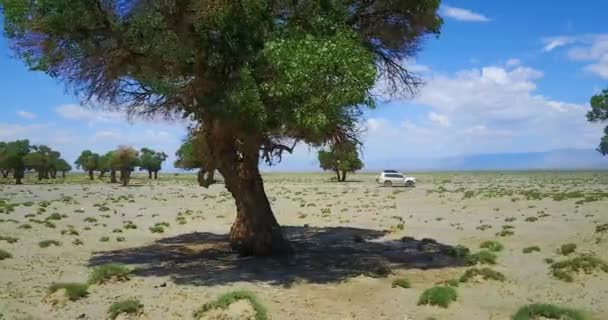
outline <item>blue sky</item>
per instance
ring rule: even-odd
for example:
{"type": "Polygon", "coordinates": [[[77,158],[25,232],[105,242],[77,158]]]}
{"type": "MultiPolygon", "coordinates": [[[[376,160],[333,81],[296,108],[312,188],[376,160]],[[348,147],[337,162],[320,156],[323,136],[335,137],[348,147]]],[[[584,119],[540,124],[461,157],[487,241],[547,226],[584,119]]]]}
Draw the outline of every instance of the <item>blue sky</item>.
{"type": "MultiPolygon", "coordinates": [[[[366,113],[364,123],[367,128],[364,150],[364,161],[371,163],[385,159],[414,158],[435,158],[465,154],[527,152],[572,148],[595,149],[603,127],[585,122],[589,96],[608,86],[608,29],[604,21],[608,6],[608,1],[590,0],[579,3],[563,1],[478,1],[444,1],[440,12],[445,21],[441,36],[427,39],[417,58],[402,62],[427,82],[414,99],[395,98],[379,103],[378,108],[366,113]]],[[[1,96],[0,141],[27,137],[35,143],[46,143],[62,152],[68,160],[73,160],[81,149],[90,148],[101,153],[122,144],[130,144],[138,148],[145,146],[160,149],[172,156],[186,132],[184,123],[129,121],[121,114],[95,111],[80,107],[77,100],[64,90],[63,86],[44,74],[28,71],[20,61],[13,59],[5,38],[0,36],[0,80],[1,96]]],[[[274,170],[316,169],[316,151],[301,146],[274,170]]]]}

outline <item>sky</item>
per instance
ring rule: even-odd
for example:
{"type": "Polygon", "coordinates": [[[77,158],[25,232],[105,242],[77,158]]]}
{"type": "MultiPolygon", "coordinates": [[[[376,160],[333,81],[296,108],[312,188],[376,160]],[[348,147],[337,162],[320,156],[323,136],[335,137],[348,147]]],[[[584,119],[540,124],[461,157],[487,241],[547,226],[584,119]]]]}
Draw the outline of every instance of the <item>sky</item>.
{"type": "MultiPolygon", "coordinates": [[[[589,109],[589,98],[603,88],[608,88],[608,28],[605,23],[608,0],[588,0],[583,3],[545,0],[523,1],[452,0],[443,2],[439,13],[445,20],[439,37],[429,37],[416,57],[402,63],[423,78],[425,84],[414,98],[379,97],[377,108],[366,112],[363,121],[366,130],[362,155],[364,163],[378,163],[388,159],[431,159],[475,154],[540,152],[560,149],[593,149],[599,144],[603,126],[586,122],[585,114],[589,109]]],[[[22,62],[14,58],[6,38],[0,37],[0,141],[27,138],[37,144],[46,144],[59,151],[71,163],[84,148],[103,153],[120,145],[144,146],[163,151],[171,156],[164,167],[171,170],[175,152],[186,134],[186,124],[182,122],[127,120],[123,114],[96,110],[83,106],[59,83],[42,73],[28,71],[22,62]]],[[[293,155],[285,156],[280,164],[264,170],[313,170],[317,168],[316,151],[304,145],[299,145],[293,155]]]]}

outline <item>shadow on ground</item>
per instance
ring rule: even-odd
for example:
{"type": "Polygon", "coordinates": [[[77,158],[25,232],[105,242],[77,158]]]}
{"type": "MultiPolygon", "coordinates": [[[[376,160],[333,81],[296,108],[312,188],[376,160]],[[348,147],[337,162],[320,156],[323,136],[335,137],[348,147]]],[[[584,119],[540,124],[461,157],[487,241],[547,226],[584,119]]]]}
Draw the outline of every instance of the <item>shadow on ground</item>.
{"type": "Polygon", "coordinates": [[[401,240],[382,240],[388,232],[384,231],[344,227],[284,227],[284,232],[295,250],[295,254],[288,257],[266,258],[243,257],[231,252],[228,243],[228,236],[209,233],[192,233],[161,239],[151,245],[111,251],[96,252],[89,262],[90,267],[107,263],[121,263],[137,267],[135,273],[139,276],[170,276],[176,284],[208,285],[223,284],[240,281],[254,282],[261,281],[276,285],[288,285],[295,281],[303,280],[314,283],[338,282],[362,274],[381,274],[387,265],[393,269],[408,268],[429,269],[462,266],[461,261],[447,254],[453,247],[438,243],[430,239],[416,240],[412,238],[405,238],[401,240]]]}

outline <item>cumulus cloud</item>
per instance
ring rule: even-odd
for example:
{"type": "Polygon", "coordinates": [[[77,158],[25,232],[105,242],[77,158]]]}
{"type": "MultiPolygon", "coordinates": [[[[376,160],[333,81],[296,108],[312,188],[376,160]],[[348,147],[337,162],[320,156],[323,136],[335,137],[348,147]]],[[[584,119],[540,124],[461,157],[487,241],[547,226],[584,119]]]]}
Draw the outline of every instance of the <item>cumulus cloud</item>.
{"type": "Polygon", "coordinates": [[[439,114],[434,112],[430,112],[428,115],[428,118],[433,122],[443,127],[447,127],[451,126],[451,124],[449,119],[447,116],[439,114]]]}
{"type": "Polygon", "coordinates": [[[560,47],[568,48],[567,53],[567,57],[572,60],[577,61],[588,62],[583,68],[583,70],[597,75],[604,79],[608,79],[608,34],[597,34],[593,35],[565,36],[560,36],[544,39],[545,45],[543,49],[546,53],[554,49],[560,47]]]}
{"type": "Polygon", "coordinates": [[[440,15],[451,18],[457,20],[461,21],[478,22],[488,22],[492,20],[482,14],[474,12],[471,10],[467,9],[448,6],[441,6],[440,15]]]}
{"type": "Polygon", "coordinates": [[[66,119],[71,120],[84,121],[90,123],[107,123],[124,121],[126,118],[123,113],[107,111],[103,110],[93,110],[79,105],[73,104],[66,105],[61,105],[54,109],[60,116],[66,119]]]}
{"type": "Polygon", "coordinates": [[[38,116],[34,113],[23,110],[19,110],[16,112],[18,116],[24,119],[31,120],[36,118],[38,116]]]}

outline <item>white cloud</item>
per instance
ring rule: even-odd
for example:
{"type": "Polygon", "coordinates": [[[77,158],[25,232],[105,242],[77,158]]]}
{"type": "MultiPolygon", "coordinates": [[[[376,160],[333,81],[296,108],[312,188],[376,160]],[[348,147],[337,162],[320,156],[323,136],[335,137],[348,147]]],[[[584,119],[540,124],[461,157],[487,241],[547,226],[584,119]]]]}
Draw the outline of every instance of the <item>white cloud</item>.
{"type": "Polygon", "coordinates": [[[521,61],[520,60],[515,58],[510,58],[512,59],[508,59],[505,64],[508,67],[512,67],[521,65],[521,61]]]}
{"type": "Polygon", "coordinates": [[[34,113],[23,110],[19,110],[16,112],[18,116],[24,119],[31,120],[36,118],[38,116],[34,113]]]}
{"type": "Polygon", "coordinates": [[[436,123],[443,127],[450,127],[451,125],[449,118],[447,116],[439,114],[434,112],[430,112],[428,115],[429,120],[430,120],[435,123],[436,123]]]}
{"type": "Polygon", "coordinates": [[[582,69],[586,71],[597,75],[604,79],[608,79],[608,34],[596,34],[594,35],[560,36],[544,39],[545,44],[544,51],[547,52],[559,47],[569,47],[567,53],[567,57],[572,60],[576,61],[589,62],[582,69]]]}
{"type": "Polygon", "coordinates": [[[66,119],[71,120],[85,121],[90,124],[95,123],[101,123],[120,122],[125,120],[126,116],[122,113],[103,110],[95,110],[81,106],[73,104],[65,105],[58,106],[55,110],[59,115],[66,119]]]}
{"type": "Polygon", "coordinates": [[[461,21],[480,22],[488,22],[492,20],[482,14],[478,13],[472,11],[467,9],[448,6],[447,5],[441,7],[440,15],[441,15],[461,21]]]}

